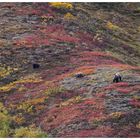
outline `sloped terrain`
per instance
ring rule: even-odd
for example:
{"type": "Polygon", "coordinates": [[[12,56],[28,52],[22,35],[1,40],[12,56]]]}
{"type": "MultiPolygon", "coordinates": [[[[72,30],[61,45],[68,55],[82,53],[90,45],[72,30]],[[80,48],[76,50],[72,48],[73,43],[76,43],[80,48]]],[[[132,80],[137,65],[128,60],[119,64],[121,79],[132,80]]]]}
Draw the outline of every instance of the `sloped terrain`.
{"type": "Polygon", "coordinates": [[[140,46],[140,22],[139,18],[140,14],[140,3],[59,3],[0,3],[0,23],[1,27],[0,32],[0,137],[140,137],[140,46]],[[117,83],[112,82],[115,72],[120,72],[124,81],[117,83]],[[82,73],[84,76],[80,78],[76,78],[76,73],[82,73]],[[39,64],[39,68],[33,69],[33,64],[39,64]]]}

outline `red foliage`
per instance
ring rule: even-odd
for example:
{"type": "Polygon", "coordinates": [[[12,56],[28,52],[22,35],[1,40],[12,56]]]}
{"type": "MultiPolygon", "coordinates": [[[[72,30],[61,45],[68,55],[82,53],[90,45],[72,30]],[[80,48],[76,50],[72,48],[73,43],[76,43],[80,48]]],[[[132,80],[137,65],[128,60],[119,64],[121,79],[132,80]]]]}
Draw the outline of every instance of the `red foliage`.
{"type": "Polygon", "coordinates": [[[7,105],[10,104],[14,103],[15,104],[20,102],[24,100],[25,100],[25,93],[15,93],[13,94],[8,96],[6,99],[8,102],[6,103],[7,105]]]}
{"type": "Polygon", "coordinates": [[[133,124],[129,125],[126,125],[121,127],[121,129],[117,132],[117,136],[118,135],[121,137],[133,138],[140,137],[140,135],[138,129],[134,126],[136,125],[131,125],[133,124]]]}
{"type": "Polygon", "coordinates": [[[95,42],[94,43],[93,37],[94,36],[86,32],[76,32],[76,34],[78,37],[79,39],[80,37],[80,42],[83,43],[81,42],[85,43],[85,41],[87,45],[92,45],[93,46],[95,42]]]}
{"type": "Polygon", "coordinates": [[[52,43],[46,39],[39,37],[41,36],[35,35],[29,35],[31,36],[27,36],[19,40],[14,41],[14,44],[18,46],[33,47],[38,47],[40,45],[51,45],[52,43]]]}
{"type": "Polygon", "coordinates": [[[58,98],[69,99],[73,97],[78,96],[84,93],[86,91],[84,90],[69,90],[71,91],[67,91],[56,95],[55,97],[58,99],[58,98]]]}
{"type": "Polygon", "coordinates": [[[13,42],[14,44],[15,45],[20,46],[24,45],[26,47],[37,47],[41,45],[52,45],[56,43],[57,42],[65,42],[78,43],[79,39],[75,37],[69,36],[64,29],[64,27],[60,25],[53,25],[45,27],[36,26],[36,28],[39,28],[33,33],[36,35],[33,35],[27,36],[21,39],[17,40],[13,42]]]}
{"type": "Polygon", "coordinates": [[[140,136],[139,132],[135,131],[137,132],[129,133],[129,131],[127,137],[132,138],[139,138],[140,136]]]}
{"type": "Polygon", "coordinates": [[[125,82],[120,82],[118,83],[114,83],[115,86],[120,87],[128,87],[129,85],[129,83],[125,82]]]}
{"type": "Polygon", "coordinates": [[[97,93],[96,96],[98,98],[102,98],[106,97],[106,94],[104,93],[97,93]]]}
{"type": "Polygon", "coordinates": [[[19,15],[41,15],[42,12],[40,10],[29,7],[22,7],[22,9],[17,7],[16,10],[16,14],[19,15]]]}
{"type": "Polygon", "coordinates": [[[79,54],[83,57],[83,58],[89,56],[87,57],[100,56],[109,57],[107,56],[112,57],[112,55],[110,54],[106,54],[108,53],[97,51],[99,52],[95,51],[93,52],[89,51],[85,51],[79,54]]]}
{"type": "Polygon", "coordinates": [[[104,99],[94,98],[90,98],[92,99],[87,99],[81,103],[78,104],[79,109],[83,111],[82,115],[78,117],[80,118],[78,119],[82,119],[80,120],[85,119],[89,121],[89,122],[94,121],[92,120],[96,117],[103,117],[105,116],[104,111],[104,99]]]}
{"type": "Polygon", "coordinates": [[[133,86],[130,88],[134,91],[136,91],[140,90],[140,84],[137,84],[133,86]]]}
{"type": "Polygon", "coordinates": [[[135,107],[140,107],[140,100],[135,99],[131,99],[130,102],[131,105],[135,107]]]}
{"type": "Polygon", "coordinates": [[[40,117],[39,121],[38,121],[41,125],[45,131],[48,131],[57,127],[61,125],[68,124],[75,120],[81,120],[85,119],[89,121],[90,123],[96,117],[103,117],[105,116],[104,111],[104,101],[99,99],[91,98],[93,99],[87,99],[84,101],[80,103],[74,104],[69,106],[59,107],[54,107],[47,111],[43,114],[40,117]],[[49,123],[48,121],[51,117],[51,121],[49,123]]]}
{"type": "Polygon", "coordinates": [[[78,110],[77,106],[68,106],[70,107],[57,108],[53,108],[47,112],[42,116],[41,117],[40,119],[41,123],[42,126],[45,131],[48,131],[57,127],[63,124],[66,124],[73,120],[74,118],[79,116],[81,115],[81,111],[79,110],[78,110]],[[47,121],[51,118],[53,120],[50,122],[47,121]]]}
{"type": "Polygon", "coordinates": [[[117,88],[116,91],[122,93],[126,93],[127,94],[133,91],[131,89],[123,88],[117,88]]]}
{"type": "MultiPolygon", "coordinates": [[[[139,66],[131,66],[131,65],[127,65],[127,64],[111,64],[110,66],[115,68],[121,68],[122,70],[125,70],[125,69],[128,70],[131,69],[131,70],[140,70],[140,67],[139,66]]],[[[108,65],[109,66],[109,65],[108,65]]]]}
{"type": "Polygon", "coordinates": [[[114,83],[104,88],[106,90],[113,90],[119,87],[129,87],[129,83],[125,82],[120,82],[118,83],[114,83]]]}
{"type": "Polygon", "coordinates": [[[105,65],[118,64],[122,63],[120,61],[114,58],[109,54],[102,52],[93,52],[95,51],[91,52],[92,51],[88,52],[90,51],[84,51],[80,53],[75,56],[71,57],[71,60],[70,60],[72,64],[79,65],[80,63],[80,66],[87,64],[85,65],[90,66],[94,66],[105,65]]]}
{"type": "Polygon", "coordinates": [[[65,31],[63,26],[61,25],[52,25],[50,26],[44,27],[41,31],[43,34],[48,36],[49,38],[55,40],[53,41],[62,42],[67,42],[78,43],[79,39],[75,37],[73,37],[67,34],[66,31],[65,31]]]}
{"type": "Polygon", "coordinates": [[[73,67],[73,69],[69,67],[57,67],[54,69],[49,70],[42,72],[41,77],[43,77],[43,79],[46,79],[52,82],[52,83],[54,82],[58,82],[64,79],[65,78],[71,77],[78,72],[81,72],[85,74],[89,74],[94,72],[94,67],[92,66],[86,66],[82,67],[79,67],[74,69],[73,67]]]}

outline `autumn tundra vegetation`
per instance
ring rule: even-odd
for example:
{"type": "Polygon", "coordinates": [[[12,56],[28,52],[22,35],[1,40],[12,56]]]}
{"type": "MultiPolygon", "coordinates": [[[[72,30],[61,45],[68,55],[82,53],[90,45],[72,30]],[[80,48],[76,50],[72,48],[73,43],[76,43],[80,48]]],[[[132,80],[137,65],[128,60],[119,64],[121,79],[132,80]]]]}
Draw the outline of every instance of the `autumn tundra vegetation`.
{"type": "Polygon", "coordinates": [[[35,2],[33,3],[0,3],[0,94],[0,137],[14,137],[18,138],[25,137],[32,138],[55,137],[59,137],[63,138],[68,137],[124,137],[140,137],[140,22],[139,18],[140,14],[140,3],[85,3],[53,2],[39,3],[35,2]],[[114,75],[119,72],[122,80],[117,83],[113,82],[114,75]]]}

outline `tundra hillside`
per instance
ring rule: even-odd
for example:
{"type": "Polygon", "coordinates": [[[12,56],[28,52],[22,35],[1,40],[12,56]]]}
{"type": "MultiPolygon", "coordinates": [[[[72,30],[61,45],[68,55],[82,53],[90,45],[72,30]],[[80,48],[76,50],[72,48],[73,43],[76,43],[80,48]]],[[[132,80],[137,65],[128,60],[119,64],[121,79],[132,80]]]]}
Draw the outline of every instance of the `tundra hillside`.
{"type": "Polygon", "coordinates": [[[140,17],[140,3],[71,3],[61,2],[53,3],[0,3],[0,137],[82,137],[140,137],[140,17]],[[112,82],[115,72],[121,72],[123,82],[115,83],[112,82]],[[77,72],[84,76],[80,78],[76,77],[77,72]]]}

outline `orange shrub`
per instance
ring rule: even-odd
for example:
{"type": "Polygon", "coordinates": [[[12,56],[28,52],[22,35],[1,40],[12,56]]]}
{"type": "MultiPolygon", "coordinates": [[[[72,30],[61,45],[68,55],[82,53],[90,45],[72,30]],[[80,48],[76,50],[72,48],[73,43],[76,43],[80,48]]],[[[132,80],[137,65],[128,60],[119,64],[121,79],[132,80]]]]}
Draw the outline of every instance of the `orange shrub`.
{"type": "Polygon", "coordinates": [[[82,66],[76,69],[68,75],[71,76],[75,75],[75,74],[80,72],[81,73],[85,75],[87,75],[92,74],[95,70],[93,66],[82,66]]]}
{"type": "Polygon", "coordinates": [[[17,115],[13,117],[13,119],[16,123],[20,125],[21,124],[25,122],[25,118],[24,117],[20,115],[17,115]]]}
{"type": "Polygon", "coordinates": [[[25,103],[32,105],[37,105],[35,104],[43,103],[45,99],[45,97],[39,97],[41,98],[31,99],[33,100],[29,100],[25,103]]]}

